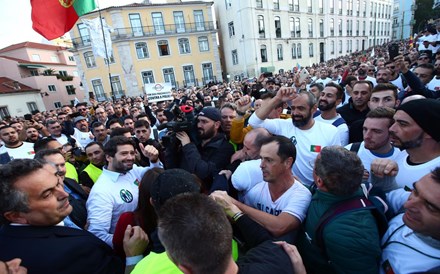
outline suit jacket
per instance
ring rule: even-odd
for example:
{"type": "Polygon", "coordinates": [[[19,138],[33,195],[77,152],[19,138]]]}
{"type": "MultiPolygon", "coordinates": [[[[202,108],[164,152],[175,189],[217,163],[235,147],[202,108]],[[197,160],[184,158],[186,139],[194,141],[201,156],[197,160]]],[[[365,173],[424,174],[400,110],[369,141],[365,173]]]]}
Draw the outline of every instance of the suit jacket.
{"type": "Polygon", "coordinates": [[[7,261],[16,258],[21,258],[23,266],[27,268],[30,274],[37,273],[77,274],[88,273],[124,273],[123,263],[118,257],[114,255],[112,249],[104,242],[87,231],[61,226],[50,226],[46,227],[3,225],[0,229],[0,260],[7,261]]]}
{"type": "Polygon", "coordinates": [[[65,186],[74,194],[80,198],[76,198],[71,194],[69,194],[69,201],[73,208],[72,212],[69,216],[72,221],[80,228],[84,228],[87,222],[87,214],[86,203],[88,195],[77,182],[72,179],[66,178],[65,177],[64,182],[65,186]]]}

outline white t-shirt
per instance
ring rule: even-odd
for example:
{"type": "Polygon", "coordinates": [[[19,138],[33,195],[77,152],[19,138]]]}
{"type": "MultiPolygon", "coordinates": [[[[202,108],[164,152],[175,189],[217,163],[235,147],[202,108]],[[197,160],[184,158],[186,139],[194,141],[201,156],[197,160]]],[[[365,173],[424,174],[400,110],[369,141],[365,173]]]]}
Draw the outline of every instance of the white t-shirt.
{"type": "Polygon", "coordinates": [[[427,87],[428,89],[433,91],[440,92],[440,78],[437,79],[435,76],[427,85],[427,87]]]}
{"type": "Polygon", "coordinates": [[[314,124],[309,130],[302,130],[294,126],[291,119],[272,119],[260,120],[255,113],[249,119],[250,125],[255,128],[262,127],[266,129],[271,133],[277,135],[281,135],[291,139],[295,145],[297,152],[296,159],[292,169],[294,175],[298,177],[302,183],[308,186],[313,183],[313,169],[315,158],[323,147],[334,145],[342,145],[336,127],[317,121],[314,124]]]}
{"type": "Polygon", "coordinates": [[[262,172],[260,167],[261,159],[257,159],[255,160],[251,160],[242,162],[237,168],[234,172],[231,177],[231,181],[235,189],[245,194],[245,192],[264,180],[262,172]]]}
{"type": "MultiPolygon", "coordinates": [[[[340,124],[341,125],[336,126],[341,141],[341,145],[344,146],[348,144],[349,140],[349,130],[347,125],[344,120],[344,123],[340,124]]],[[[322,115],[319,115],[314,118],[316,122],[317,121],[318,121],[335,126],[333,124],[337,119],[342,118],[340,114],[336,114],[338,115],[336,117],[332,119],[328,119],[328,120],[323,118],[322,115]]]]}
{"type": "Polygon", "coordinates": [[[324,86],[333,80],[330,78],[326,78],[324,79],[320,78],[318,79],[313,83],[319,83],[323,85],[324,86]]]}
{"type": "MultiPolygon", "coordinates": [[[[423,236],[415,232],[404,224],[402,218],[404,214],[400,214],[392,219],[389,223],[389,227],[382,240],[382,246],[384,246],[381,261],[381,267],[384,262],[388,261],[390,267],[393,269],[393,273],[405,274],[414,273],[421,273],[440,265],[440,241],[434,239],[430,237],[423,236]],[[420,252],[427,254],[428,255],[421,254],[420,252]],[[432,244],[427,244],[428,242],[432,244]]],[[[382,266],[380,272],[381,273],[386,273],[382,266]]]]}
{"type": "Polygon", "coordinates": [[[78,141],[82,148],[86,147],[90,142],[94,141],[94,138],[91,132],[90,131],[86,132],[82,132],[76,128],[74,128],[74,133],[73,137],[78,141]]]}
{"type": "Polygon", "coordinates": [[[437,157],[428,162],[422,164],[414,165],[410,165],[407,161],[408,155],[405,150],[405,153],[400,153],[396,160],[399,167],[398,173],[396,177],[396,182],[400,188],[406,186],[412,188],[413,183],[432,171],[436,167],[440,166],[440,156],[437,157]]]}
{"type": "MultiPolygon", "coordinates": [[[[371,182],[371,165],[372,161],[378,158],[385,159],[390,159],[396,161],[396,160],[401,153],[406,154],[406,152],[403,152],[396,148],[393,147],[393,151],[385,155],[380,155],[374,154],[369,150],[365,148],[364,143],[365,142],[362,142],[357,153],[357,154],[361,160],[364,166],[364,169],[369,170],[370,174],[368,181],[371,182]]],[[[352,144],[348,144],[350,145],[345,146],[346,149],[350,150],[352,144]]]]}
{"type": "Polygon", "coordinates": [[[33,159],[35,155],[34,148],[33,149],[34,144],[32,143],[26,142],[22,142],[24,143],[20,146],[16,148],[8,148],[5,146],[4,145],[5,149],[8,153],[11,158],[11,160],[16,159],[33,159]]]}
{"type": "Polygon", "coordinates": [[[390,81],[390,83],[391,83],[399,88],[400,91],[403,92],[405,91],[406,87],[404,87],[403,81],[402,77],[403,77],[400,73],[399,76],[394,80],[390,81]]]}
{"type": "Polygon", "coordinates": [[[157,164],[146,167],[139,167],[134,165],[132,169],[125,174],[111,171],[104,168],[102,173],[94,185],[91,191],[86,204],[88,215],[89,231],[112,247],[112,241],[115,228],[121,214],[125,212],[130,212],[136,209],[138,202],[138,187],[141,180],[146,171],[153,167],[160,167],[161,164],[159,160],[157,164]]]}
{"type": "Polygon", "coordinates": [[[311,200],[311,193],[306,187],[299,182],[295,180],[294,184],[280,196],[277,200],[273,201],[270,193],[268,183],[263,181],[259,183],[250,189],[245,191],[243,198],[244,203],[258,210],[277,216],[283,212],[287,213],[297,218],[302,222],[306,215],[309,204],[311,200]]]}

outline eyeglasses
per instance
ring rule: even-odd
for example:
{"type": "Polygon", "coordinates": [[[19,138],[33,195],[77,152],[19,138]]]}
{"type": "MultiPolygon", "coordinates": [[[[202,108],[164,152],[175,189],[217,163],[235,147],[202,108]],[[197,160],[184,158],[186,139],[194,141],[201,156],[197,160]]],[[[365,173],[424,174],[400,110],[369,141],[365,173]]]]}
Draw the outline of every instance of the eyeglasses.
{"type": "Polygon", "coordinates": [[[421,57],[417,59],[419,60],[423,60],[424,59],[428,60],[430,58],[426,57],[421,57]]]}

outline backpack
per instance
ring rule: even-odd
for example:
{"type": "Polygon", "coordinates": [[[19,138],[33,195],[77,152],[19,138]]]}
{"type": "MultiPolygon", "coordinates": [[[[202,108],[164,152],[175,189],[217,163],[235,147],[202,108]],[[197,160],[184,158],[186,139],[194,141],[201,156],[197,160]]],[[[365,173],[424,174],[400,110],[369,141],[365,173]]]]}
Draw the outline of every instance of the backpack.
{"type": "Polygon", "coordinates": [[[361,185],[365,195],[351,198],[337,203],[328,209],[320,218],[316,227],[315,234],[315,242],[325,257],[328,258],[325,249],[325,243],[323,233],[326,225],[343,215],[352,212],[363,210],[370,210],[376,221],[380,238],[384,235],[388,228],[388,222],[389,218],[386,214],[388,207],[385,201],[378,196],[368,196],[368,191],[372,188],[371,184],[366,183],[361,185]]]}

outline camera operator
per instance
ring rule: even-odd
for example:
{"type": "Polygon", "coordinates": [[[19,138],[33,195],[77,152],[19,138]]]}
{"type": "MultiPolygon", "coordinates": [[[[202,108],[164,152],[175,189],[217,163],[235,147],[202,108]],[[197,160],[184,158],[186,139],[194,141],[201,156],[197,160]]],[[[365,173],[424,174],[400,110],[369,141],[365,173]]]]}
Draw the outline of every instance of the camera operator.
{"type": "Polygon", "coordinates": [[[187,132],[183,131],[179,131],[175,133],[176,139],[180,141],[181,145],[176,151],[172,146],[166,146],[165,155],[166,168],[181,168],[198,176],[203,182],[202,186],[204,190],[209,190],[213,180],[213,176],[228,165],[231,157],[234,152],[234,148],[228,141],[224,133],[220,132],[221,122],[221,115],[219,110],[213,107],[204,107],[197,116],[197,136],[200,142],[195,143],[190,138],[187,132]]]}

